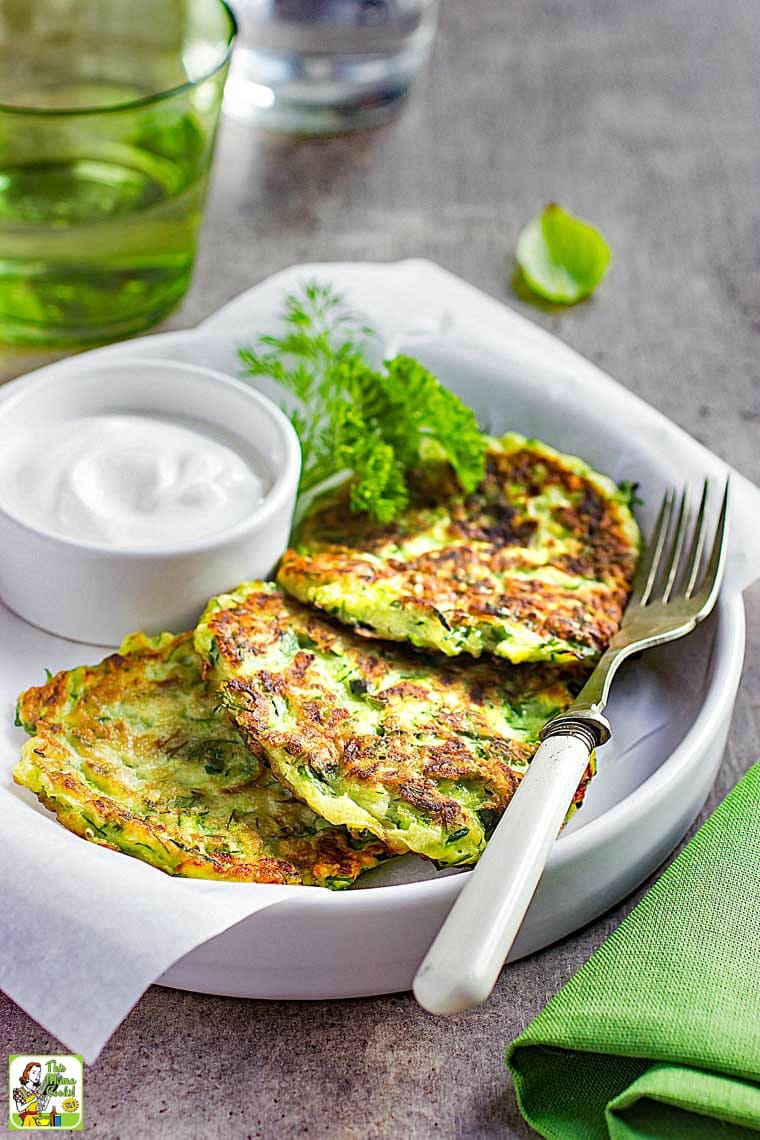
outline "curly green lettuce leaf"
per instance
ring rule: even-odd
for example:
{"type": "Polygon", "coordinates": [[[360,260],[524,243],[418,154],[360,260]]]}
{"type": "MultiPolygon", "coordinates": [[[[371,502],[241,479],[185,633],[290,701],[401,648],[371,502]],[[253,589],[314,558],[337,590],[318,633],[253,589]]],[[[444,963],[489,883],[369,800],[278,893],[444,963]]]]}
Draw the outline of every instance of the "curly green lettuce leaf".
{"type": "Polygon", "coordinates": [[[533,292],[550,301],[567,304],[572,304],[591,294],[604,277],[611,260],[611,250],[603,235],[592,225],[574,216],[555,203],[551,203],[521,231],[516,248],[516,259],[525,281],[533,292]]]}
{"type": "Polygon", "coordinates": [[[483,478],[485,466],[485,442],[472,410],[452,392],[441,385],[433,374],[414,358],[404,355],[398,355],[385,363],[386,373],[381,386],[386,402],[382,415],[385,439],[392,445],[402,465],[407,469],[418,465],[421,458],[438,455],[449,462],[464,492],[471,493],[483,478]]]}

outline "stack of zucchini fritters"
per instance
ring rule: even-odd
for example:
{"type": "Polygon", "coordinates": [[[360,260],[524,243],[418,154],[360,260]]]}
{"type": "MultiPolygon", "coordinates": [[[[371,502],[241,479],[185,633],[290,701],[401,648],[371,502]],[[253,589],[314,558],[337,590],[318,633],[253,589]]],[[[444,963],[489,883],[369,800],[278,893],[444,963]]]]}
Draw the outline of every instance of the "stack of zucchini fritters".
{"type": "MultiPolygon", "coordinates": [[[[365,870],[394,854],[414,851],[444,866],[475,862],[529,763],[543,722],[567,706],[620,623],[635,566],[640,539],[627,493],[577,459],[515,435],[489,441],[486,476],[476,492],[463,498],[446,467],[419,476],[404,516],[385,527],[350,512],[346,487],[320,500],[301,526],[274,582],[252,582],[210,601],[194,633],[132,636],[102,664],[61,673],[19,697],[18,720],[30,735],[14,774],[74,832],[176,874],[245,881],[348,886],[365,870]]],[[[591,766],[575,798],[581,803],[591,766]]]]}

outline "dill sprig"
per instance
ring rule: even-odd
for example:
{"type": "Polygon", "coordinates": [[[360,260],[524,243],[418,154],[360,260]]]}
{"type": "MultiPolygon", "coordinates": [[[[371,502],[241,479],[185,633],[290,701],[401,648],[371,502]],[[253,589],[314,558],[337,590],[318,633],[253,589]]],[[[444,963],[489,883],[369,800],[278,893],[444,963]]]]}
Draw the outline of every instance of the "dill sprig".
{"type": "Polygon", "coordinates": [[[349,478],[350,507],[385,524],[396,518],[409,503],[408,473],[429,460],[448,460],[465,494],[473,490],[483,477],[485,441],[471,409],[436,379],[419,361],[402,354],[384,362],[380,370],[372,368],[365,355],[373,333],[330,286],[311,281],[285,299],[283,334],[258,337],[256,349],[243,349],[239,355],[249,376],[270,376],[296,397],[299,405],[288,413],[299,437],[303,453],[297,515],[302,515],[317,495],[349,478]]]}

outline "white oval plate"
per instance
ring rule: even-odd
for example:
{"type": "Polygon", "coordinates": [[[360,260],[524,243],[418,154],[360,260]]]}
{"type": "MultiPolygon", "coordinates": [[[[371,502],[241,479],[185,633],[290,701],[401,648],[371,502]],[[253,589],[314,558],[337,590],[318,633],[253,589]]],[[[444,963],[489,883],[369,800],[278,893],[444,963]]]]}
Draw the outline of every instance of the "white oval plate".
{"type": "MultiPolygon", "coordinates": [[[[639,480],[644,504],[638,513],[645,531],[664,487],[706,474],[721,479],[726,466],[557,341],[434,266],[414,262],[391,266],[319,266],[286,271],[241,297],[196,331],[156,335],[89,354],[144,355],[200,363],[237,376],[236,346],[271,328],[285,290],[313,274],[339,283],[372,316],[387,345],[414,352],[472,404],[490,431],[518,430],[580,455],[616,479],[639,480]]],[[[615,685],[609,711],[615,737],[599,754],[599,770],[581,810],[558,840],[511,957],[518,958],[559,939],[619,902],[665,859],[691,824],[708,794],[721,760],[741,673],[744,644],[744,613],[741,590],[760,570],[760,554],[745,533],[715,615],[687,640],[650,653],[629,665],[615,685]]],[[[186,954],[160,977],[161,984],[204,992],[264,998],[315,999],[372,995],[408,989],[420,961],[463,882],[463,872],[437,872],[421,860],[407,856],[365,876],[358,888],[336,893],[304,887],[290,887],[286,898],[244,919],[186,954]]],[[[0,675],[0,698],[14,697],[24,677],[0,675]]],[[[45,636],[27,626],[39,659],[45,636]]],[[[738,492],[746,498],[757,493],[737,475],[738,492]]],[[[58,667],[62,642],[56,642],[50,664],[58,667]]],[[[85,651],[78,646],[61,667],[80,659],[85,651]]]]}

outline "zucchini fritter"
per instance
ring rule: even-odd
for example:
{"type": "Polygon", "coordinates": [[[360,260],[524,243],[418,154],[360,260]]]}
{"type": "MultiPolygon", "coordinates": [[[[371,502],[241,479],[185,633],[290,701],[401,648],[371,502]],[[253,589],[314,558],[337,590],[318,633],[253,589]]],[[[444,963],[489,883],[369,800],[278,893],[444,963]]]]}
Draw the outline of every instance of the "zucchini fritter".
{"type": "Polygon", "coordinates": [[[333,823],[373,833],[395,851],[414,851],[445,865],[476,861],[535,751],[540,725],[571,702],[568,674],[548,665],[516,667],[484,662],[462,662],[422,656],[405,647],[370,642],[288,598],[271,583],[253,582],[210,602],[196,630],[195,646],[220,684],[220,697],[252,751],[262,750],[278,779],[314,810],[333,823]]]}
{"type": "Polygon", "coordinates": [[[59,673],[42,686],[28,690],[19,697],[17,720],[33,736],[25,745],[13,779],[32,790],[68,829],[92,841],[133,855],[171,874],[213,879],[338,887],[347,886],[362,872],[389,854],[373,837],[355,838],[320,819],[277,781],[256,752],[246,747],[220,707],[213,684],[203,679],[191,634],[150,638],[138,633],[99,665],[59,673]]]}
{"type": "Polygon", "coordinates": [[[638,556],[639,532],[624,491],[576,457],[563,455],[542,443],[512,434],[490,441],[485,479],[472,495],[463,497],[453,484],[450,471],[441,466],[438,481],[418,479],[411,505],[396,522],[384,526],[350,511],[346,486],[322,500],[306,519],[281,564],[277,582],[292,595],[369,634],[452,655],[489,652],[512,662],[594,660],[604,649],[620,624],[638,556]]]}

